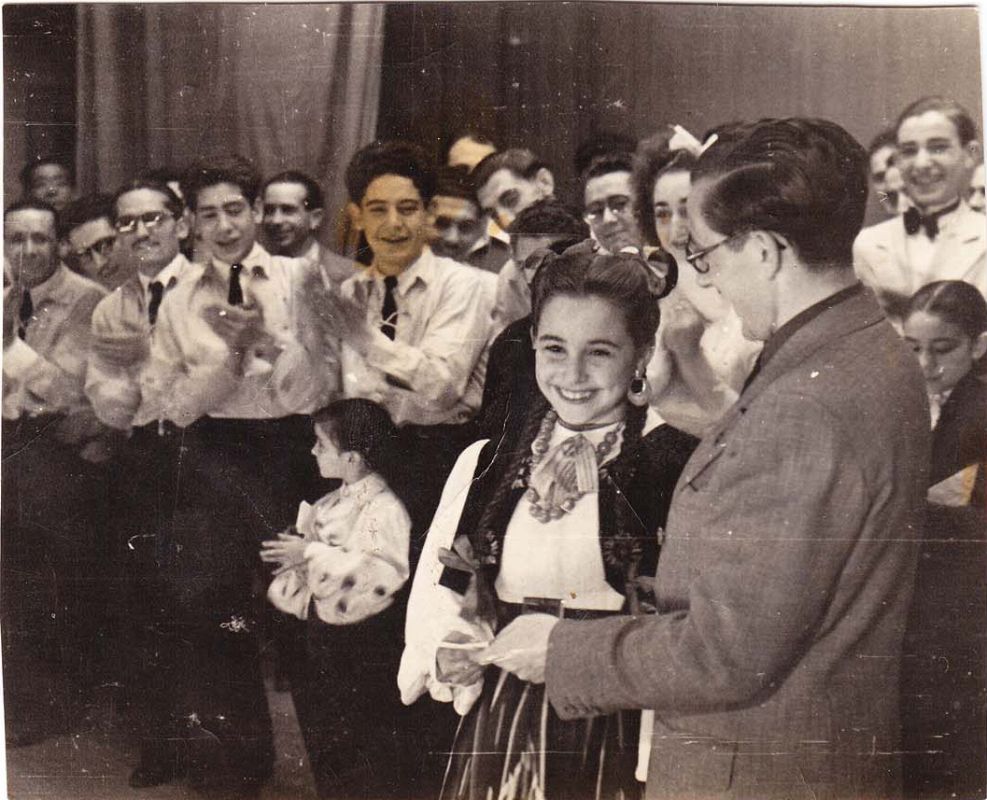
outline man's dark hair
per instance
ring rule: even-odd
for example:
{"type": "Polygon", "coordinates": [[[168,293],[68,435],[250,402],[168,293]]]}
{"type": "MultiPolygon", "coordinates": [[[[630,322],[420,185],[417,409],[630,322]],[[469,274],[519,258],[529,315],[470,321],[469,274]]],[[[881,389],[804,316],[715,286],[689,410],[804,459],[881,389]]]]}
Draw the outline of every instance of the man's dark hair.
{"type": "Polygon", "coordinates": [[[115,223],[117,219],[117,202],[121,196],[133,191],[146,189],[163,195],[165,206],[176,219],[184,212],[184,205],[181,199],[166,183],[157,181],[146,177],[142,177],[129,182],[116,190],[111,198],[110,209],[110,216],[111,222],[115,223]]]}
{"type": "Polygon", "coordinates": [[[886,129],[879,132],[871,141],[867,149],[868,158],[872,156],[881,149],[888,146],[895,148],[897,144],[895,130],[890,129],[886,129]]]}
{"type": "Polygon", "coordinates": [[[112,210],[114,198],[107,194],[91,194],[82,197],[72,202],[65,208],[60,216],[58,234],[59,238],[65,238],[74,229],[88,222],[102,218],[106,218],[108,222],[112,222],[112,210]]]}
{"type": "Polygon", "coordinates": [[[711,183],[700,212],[711,228],[727,237],[755,230],[769,231],[785,236],[808,266],[817,268],[852,267],[852,244],[862,225],[868,194],[868,157],[863,147],[839,125],[820,119],[791,118],[763,120],[749,125],[713,145],[702,155],[693,171],[693,184],[704,179],[711,183]]]}
{"type": "Polygon", "coordinates": [[[518,177],[527,180],[532,180],[540,169],[549,167],[530,150],[518,148],[514,148],[494,153],[489,155],[479,162],[472,172],[473,180],[478,191],[483,188],[493,175],[502,169],[507,169],[518,177]]]}
{"type": "Polygon", "coordinates": [[[612,152],[596,156],[588,164],[581,174],[580,181],[584,189],[586,185],[591,179],[616,172],[633,172],[633,155],[628,152],[612,152]]]}
{"type": "Polygon", "coordinates": [[[54,155],[47,155],[43,156],[39,156],[29,161],[21,170],[19,174],[19,180],[23,190],[26,194],[30,190],[33,180],[33,176],[36,169],[45,165],[56,165],[65,170],[69,177],[70,183],[74,188],[76,179],[74,163],[69,159],[54,155]]]}
{"type": "Polygon", "coordinates": [[[141,173],[140,178],[150,181],[154,181],[160,183],[179,182],[180,184],[183,175],[182,171],[174,167],[166,165],[149,169],[141,173]]]}
{"type": "Polygon", "coordinates": [[[300,185],[305,189],[304,207],[308,211],[324,208],[324,199],[322,190],[316,180],[302,172],[294,170],[288,170],[279,173],[265,180],[259,192],[262,198],[268,187],[276,183],[290,183],[300,185]]]}
{"type": "Polygon", "coordinates": [[[57,210],[47,202],[31,198],[23,198],[6,207],[4,211],[4,220],[12,213],[23,210],[35,210],[48,212],[53,215],[55,232],[59,231],[60,219],[57,210]]]}
{"type": "Polygon", "coordinates": [[[557,235],[569,237],[582,241],[591,237],[588,226],[579,212],[555,198],[545,198],[522,210],[514,219],[508,231],[511,236],[522,235],[538,236],[545,235],[557,235]]]}
{"type": "Polygon", "coordinates": [[[467,167],[461,165],[456,167],[442,166],[437,170],[434,196],[450,197],[465,200],[479,207],[474,183],[467,167]]]}
{"type": "Polygon", "coordinates": [[[625,133],[609,131],[601,131],[591,136],[579,144],[574,155],[575,174],[583,176],[592,161],[598,157],[617,153],[632,154],[636,148],[637,142],[633,137],[625,133]]]}
{"type": "Polygon", "coordinates": [[[901,112],[894,127],[896,137],[902,125],[907,119],[920,116],[931,111],[937,111],[946,116],[953,124],[957,132],[960,144],[964,145],[978,138],[976,124],[968,110],[953,99],[942,96],[926,96],[912,103],[901,112]]]}
{"type": "Polygon", "coordinates": [[[448,162],[450,152],[454,145],[460,141],[467,138],[479,144],[486,145],[497,148],[495,141],[486,132],[474,127],[465,127],[456,129],[450,134],[442,138],[440,156],[442,165],[448,162]]]}
{"type": "Polygon", "coordinates": [[[435,180],[435,170],[423,151],[418,145],[402,141],[377,141],[359,150],[352,158],[346,170],[345,179],[349,199],[357,205],[361,203],[371,182],[382,175],[397,175],[411,180],[421,196],[423,203],[427,204],[434,194],[435,180]]]}
{"type": "Polygon", "coordinates": [[[231,184],[238,187],[249,204],[253,204],[257,196],[260,182],[259,174],[251,161],[237,154],[231,154],[209,159],[203,159],[195,162],[186,170],[180,182],[181,188],[188,206],[192,211],[196,210],[198,202],[198,193],[204,189],[223,183],[231,184]]]}

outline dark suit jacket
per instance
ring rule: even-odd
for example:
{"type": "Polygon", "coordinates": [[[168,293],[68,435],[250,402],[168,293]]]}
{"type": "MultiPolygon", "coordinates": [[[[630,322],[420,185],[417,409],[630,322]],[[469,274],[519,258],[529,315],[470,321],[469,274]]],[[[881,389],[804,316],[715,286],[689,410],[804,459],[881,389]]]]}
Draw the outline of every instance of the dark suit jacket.
{"type": "Polygon", "coordinates": [[[549,642],[547,692],[559,715],[569,718],[635,707],[656,710],[647,789],[648,798],[865,798],[894,796],[898,778],[898,667],[904,623],[914,579],[930,450],[927,400],[918,366],[869,293],[860,293],[818,315],[786,340],[693,455],[676,487],[656,579],[658,616],[558,623],[549,642]]]}

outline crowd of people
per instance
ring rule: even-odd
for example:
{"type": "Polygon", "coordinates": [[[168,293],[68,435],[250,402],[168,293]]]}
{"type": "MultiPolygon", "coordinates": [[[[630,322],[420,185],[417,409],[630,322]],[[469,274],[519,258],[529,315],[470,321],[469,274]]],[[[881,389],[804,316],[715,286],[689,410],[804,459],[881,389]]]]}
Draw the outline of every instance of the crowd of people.
{"type": "Polygon", "coordinates": [[[2,625],[6,746],[19,747],[82,728],[98,687],[116,686],[134,721],[140,756],[129,779],[134,790],[183,779],[208,796],[255,797],[271,776],[276,756],[264,679],[291,692],[320,798],[820,798],[982,796],[985,785],[987,542],[987,244],[981,147],[971,114],[947,97],[924,97],[866,149],[832,121],[794,118],[722,125],[698,137],[673,124],[642,140],[602,133],[578,148],[581,209],[557,199],[553,170],[530,149],[501,149],[477,131],[452,136],[437,165],[413,142],[374,142],[356,152],[346,171],[345,239],[335,251],[320,241],[326,205],[319,182],[297,170],[263,177],[238,154],[149,170],[108,195],[76,196],[72,165],[39,156],[22,171],[23,197],[4,210],[2,625]],[[888,218],[861,231],[870,189],[888,218]]]}

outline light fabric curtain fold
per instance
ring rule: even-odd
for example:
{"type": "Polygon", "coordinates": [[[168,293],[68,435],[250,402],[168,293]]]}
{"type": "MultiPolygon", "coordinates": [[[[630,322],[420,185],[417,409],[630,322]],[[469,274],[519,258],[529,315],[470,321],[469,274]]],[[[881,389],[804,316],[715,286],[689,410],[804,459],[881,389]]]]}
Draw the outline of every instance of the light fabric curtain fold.
{"type": "Polygon", "coordinates": [[[289,5],[209,5],[203,4],[123,5],[80,5],[78,9],[78,176],[81,190],[109,191],[149,167],[169,165],[182,168],[197,157],[224,151],[236,151],[252,159],[265,176],[286,168],[300,169],[319,178],[326,193],[328,218],[333,221],[346,200],[342,174],[352,153],[374,137],[379,106],[384,14],[383,4],[289,5]]]}

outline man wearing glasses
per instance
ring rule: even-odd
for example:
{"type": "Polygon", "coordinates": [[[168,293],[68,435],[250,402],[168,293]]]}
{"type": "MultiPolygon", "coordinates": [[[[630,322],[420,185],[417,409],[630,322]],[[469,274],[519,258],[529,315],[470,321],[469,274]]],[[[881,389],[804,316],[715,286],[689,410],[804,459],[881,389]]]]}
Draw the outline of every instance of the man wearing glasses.
{"type": "Polygon", "coordinates": [[[585,220],[590,227],[593,237],[607,253],[616,253],[626,247],[641,247],[641,239],[633,206],[632,165],[632,156],[627,153],[614,152],[595,157],[590,163],[583,174],[585,220]]]}
{"type": "Polygon", "coordinates": [[[501,630],[493,647],[516,653],[516,673],[523,678],[545,679],[549,699],[562,718],[579,718],[634,708],[653,710],[646,792],[648,800],[694,797],[781,799],[900,797],[899,671],[903,633],[912,595],[922,526],[930,436],[923,380],[914,358],[852,272],[852,245],[862,223],[867,196],[866,151],[841,128],[823,120],[783,119],[742,126],[709,148],[698,161],[688,202],[691,243],[688,258],[708,284],[732,302],[744,324],[745,335],[766,342],[758,364],[737,402],[700,442],[674,491],[654,586],[658,613],[583,622],[529,614],[501,630]]]}
{"type": "Polygon", "coordinates": [[[61,226],[60,237],[63,243],[66,262],[77,272],[97,282],[110,292],[129,278],[132,273],[132,266],[126,259],[119,257],[114,248],[116,233],[111,223],[112,211],[112,197],[105,195],[88,195],[71,203],[60,216],[61,226]]]}
{"type": "Polygon", "coordinates": [[[97,306],[92,318],[93,350],[87,371],[86,392],[97,414],[104,423],[118,430],[128,431],[141,402],[139,376],[148,356],[150,337],[162,299],[192,267],[180,250],[181,244],[188,234],[181,201],[168,186],[153,181],[137,180],[120,189],[110,201],[108,209],[116,244],[116,259],[129,265],[134,273],[97,306]]]}

